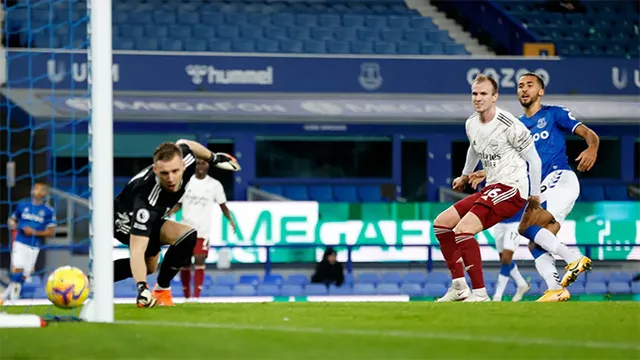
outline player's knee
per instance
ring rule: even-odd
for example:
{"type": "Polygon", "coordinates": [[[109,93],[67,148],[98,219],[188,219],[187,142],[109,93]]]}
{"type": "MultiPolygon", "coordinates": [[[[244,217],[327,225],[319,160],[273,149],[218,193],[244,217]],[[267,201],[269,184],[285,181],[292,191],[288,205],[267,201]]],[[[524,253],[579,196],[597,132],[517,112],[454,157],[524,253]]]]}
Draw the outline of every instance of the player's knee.
{"type": "Polygon", "coordinates": [[[555,235],[558,233],[561,227],[560,223],[556,222],[557,221],[552,221],[552,222],[546,225],[545,228],[555,235]]]}
{"type": "Polygon", "coordinates": [[[451,207],[446,210],[440,213],[434,220],[433,225],[452,229],[457,225],[460,220],[460,218],[455,208],[451,207]]]}
{"type": "Polygon", "coordinates": [[[194,264],[197,266],[205,265],[206,256],[202,255],[195,255],[194,264]]]}
{"type": "Polygon", "coordinates": [[[182,267],[190,265],[193,252],[197,242],[197,233],[195,229],[191,229],[191,230],[187,232],[178,239],[176,241],[172,246],[171,244],[171,249],[174,249],[177,253],[176,261],[180,262],[174,265],[177,267],[182,267]]]}

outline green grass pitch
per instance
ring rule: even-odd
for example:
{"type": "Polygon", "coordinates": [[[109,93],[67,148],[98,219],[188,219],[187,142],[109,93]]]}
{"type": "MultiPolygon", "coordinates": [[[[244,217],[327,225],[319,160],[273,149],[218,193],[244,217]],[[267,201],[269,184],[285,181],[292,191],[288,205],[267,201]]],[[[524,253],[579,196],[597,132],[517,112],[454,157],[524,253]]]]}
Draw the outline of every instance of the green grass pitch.
{"type": "MultiPolygon", "coordinates": [[[[636,359],[640,358],[640,304],[636,302],[534,303],[414,303],[316,303],[182,304],[167,308],[139,309],[132,305],[116,305],[116,324],[70,323],[52,323],[44,329],[0,329],[0,359],[290,359],[636,359]]],[[[20,313],[25,309],[11,308],[9,312],[20,313]]],[[[40,307],[35,311],[43,313],[46,307],[40,307]]]]}

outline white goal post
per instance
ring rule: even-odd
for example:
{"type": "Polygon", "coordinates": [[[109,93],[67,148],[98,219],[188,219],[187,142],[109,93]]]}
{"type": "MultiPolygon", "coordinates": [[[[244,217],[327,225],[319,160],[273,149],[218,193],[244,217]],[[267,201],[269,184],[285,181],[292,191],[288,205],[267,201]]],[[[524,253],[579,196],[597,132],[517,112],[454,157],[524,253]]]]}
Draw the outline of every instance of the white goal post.
{"type": "Polygon", "coordinates": [[[114,322],[113,247],[113,121],[112,42],[112,0],[87,0],[89,45],[87,54],[90,73],[90,89],[91,103],[89,133],[91,143],[89,157],[91,165],[90,177],[91,191],[91,225],[90,229],[92,268],[92,284],[93,298],[89,300],[83,309],[81,318],[93,322],[108,322],[114,322]]]}

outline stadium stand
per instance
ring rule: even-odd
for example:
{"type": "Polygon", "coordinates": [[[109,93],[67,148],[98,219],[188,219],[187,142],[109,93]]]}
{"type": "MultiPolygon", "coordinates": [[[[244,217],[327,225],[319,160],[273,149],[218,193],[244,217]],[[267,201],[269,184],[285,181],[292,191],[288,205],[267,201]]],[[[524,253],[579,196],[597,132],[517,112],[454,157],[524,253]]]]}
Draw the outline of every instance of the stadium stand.
{"type": "MultiPolygon", "coordinates": [[[[326,287],[320,284],[309,284],[308,275],[292,273],[286,276],[277,274],[262,276],[258,274],[224,275],[212,276],[207,274],[201,296],[302,296],[384,295],[441,296],[449,285],[450,280],[447,273],[436,271],[430,272],[389,272],[383,273],[363,272],[349,277],[342,287],[326,287]]],[[[618,271],[609,272],[595,271],[581,277],[569,289],[573,295],[636,294],[640,294],[640,282],[633,282],[631,274],[618,271]]],[[[35,275],[30,283],[24,284],[23,297],[37,299],[46,298],[42,279],[35,275]]],[[[537,273],[525,273],[522,275],[529,279],[532,288],[528,295],[541,295],[547,287],[537,273]]],[[[133,278],[114,284],[115,297],[130,297],[135,288],[133,278]]],[[[490,293],[494,292],[496,274],[487,272],[485,276],[485,283],[490,293]]],[[[176,278],[172,286],[174,296],[182,297],[182,290],[180,280],[176,278]]],[[[505,291],[506,295],[513,295],[517,289],[511,282],[505,291]]]]}
{"type": "MultiPolygon", "coordinates": [[[[290,0],[284,1],[191,2],[175,1],[165,2],[116,0],[114,4],[113,46],[117,50],[139,50],[237,52],[363,54],[464,55],[469,54],[463,46],[454,42],[446,32],[439,29],[430,18],[421,16],[414,10],[409,9],[402,0],[323,1],[315,2],[290,0]]],[[[69,29],[68,24],[54,27],[46,26],[57,19],[67,17],[69,11],[73,11],[74,17],[80,17],[86,10],[85,4],[77,3],[69,10],[69,2],[60,2],[50,7],[45,3],[12,11],[7,14],[7,28],[15,37],[8,42],[15,47],[49,47],[51,37],[55,48],[71,42],[81,47],[87,47],[82,42],[86,35],[86,29],[82,27],[69,29]],[[23,30],[28,25],[44,29],[35,36],[23,30]]]]}
{"type": "Polygon", "coordinates": [[[551,42],[555,44],[558,55],[565,56],[625,57],[632,58],[638,58],[640,46],[638,42],[638,28],[639,18],[637,1],[581,1],[579,6],[572,10],[556,6],[550,6],[548,1],[542,0],[515,1],[497,0],[494,2],[519,21],[528,29],[538,36],[540,41],[551,42]]]}

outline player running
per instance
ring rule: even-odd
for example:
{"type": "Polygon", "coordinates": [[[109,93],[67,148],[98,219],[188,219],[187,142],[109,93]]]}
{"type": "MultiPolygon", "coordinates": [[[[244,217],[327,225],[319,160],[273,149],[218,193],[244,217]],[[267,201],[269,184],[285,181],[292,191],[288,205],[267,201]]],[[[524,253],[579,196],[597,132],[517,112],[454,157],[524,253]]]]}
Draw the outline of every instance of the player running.
{"type": "Polygon", "coordinates": [[[466,120],[466,131],[470,144],[462,175],[454,180],[452,185],[455,190],[462,191],[470,180],[469,175],[476,169],[479,159],[487,173],[487,185],[482,191],[468,196],[438,215],[434,222],[434,231],[440,244],[441,250],[452,276],[452,284],[447,293],[437,301],[451,301],[462,300],[471,302],[486,301],[490,300],[484,285],[480,248],[474,237],[478,233],[516,214],[527,203],[524,199],[528,196],[530,186],[529,207],[536,208],[540,206],[540,194],[541,162],[535,148],[533,139],[527,128],[510,113],[497,107],[498,85],[493,78],[482,75],[478,75],[472,84],[472,98],[476,112],[466,120]],[[464,276],[465,269],[469,273],[474,291],[470,291],[464,276]],[[530,182],[527,173],[527,162],[529,166],[530,182]]]}
{"type": "Polygon", "coordinates": [[[205,160],[212,164],[233,161],[231,157],[222,153],[213,153],[197,142],[186,140],[180,140],[176,143],[166,142],[159,145],[153,153],[153,164],[134,176],[114,200],[114,238],[130,247],[130,259],[119,259],[114,262],[114,282],[133,277],[137,285],[138,296],[136,300],[138,307],[150,307],[157,305],[169,306],[173,305],[170,287],[170,282],[183,266],[190,264],[193,251],[197,241],[197,232],[192,227],[165,219],[185,193],[185,188],[195,171],[196,159],[205,160]],[[146,282],[146,276],[156,271],[161,245],[169,245],[158,274],[156,286],[152,294],[146,282]]]}
{"type": "MultiPolygon", "coordinates": [[[[580,193],[579,181],[569,165],[566,153],[566,145],[563,132],[569,132],[579,136],[586,140],[588,148],[577,157],[579,171],[589,171],[595,163],[600,140],[597,134],[575,118],[569,110],[563,107],[550,105],[542,105],[541,100],[545,90],[545,84],[537,74],[527,73],[520,78],[518,84],[518,98],[525,111],[520,120],[531,132],[543,164],[542,200],[547,207],[524,212],[520,223],[512,222],[496,225],[496,243],[498,238],[504,239],[504,255],[508,249],[515,249],[520,242],[518,233],[530,240],[529,246],[535,261],[536,268],[547,284],[548,289],[538,301],[545,302],[564,301],[569,300],[570,294],[566,287],[575,281],[578,275],[592,267],[592,260],[570,249],[556,238],[561,223],[571,211],[580,193]],[[552,254],[557,255],[567,262],[566,273],[560,282],[552,254]]],[[[473,184],[477,185],[485,177],[483,172],[472,174],[473,184]]],[[[500,297],[503,289],[498,282],[496,296],[500,297]]],[[[510,251],[509,260],[514,252],[510,251]]]]}
{"type": "MultiPolygon", "coordinates": [[[[190,180],[186,187],[186,191],[181,203],[182,213],[182,223],[191,226],[197,230],[198,236],[197,242],[193,251],[194,261],[194,298],[200,298],[206,267],[205,263],[209,250],[209,240],[213,215],[213,205],[218,204],[222,212],[229,222],[235,232],[236,226],[229,209],[226,204],[226,197],[223,186],[219,181],[208,175],[209,163],[202,160],[197,160],[195,174],[190,180]]],[[[191,263],[181,269],[181,279],[185,298],[190,298],[191,294],[190,288],[191,278],[191,263]]]]}
{"type": "Polygon", "coordinates": [[[56,221],[54,210],[44,202],[48,193],[46,182],[36,181],[32,188],[30,201],[19,202],[8,221],[9,228],[16,233],[12,242],[10,283],[0,299],[0,305],[6,300],[18,300],[25,280],[30,276],[36,264],[40,246],[45,238],[54,236],[56,221]]]}

